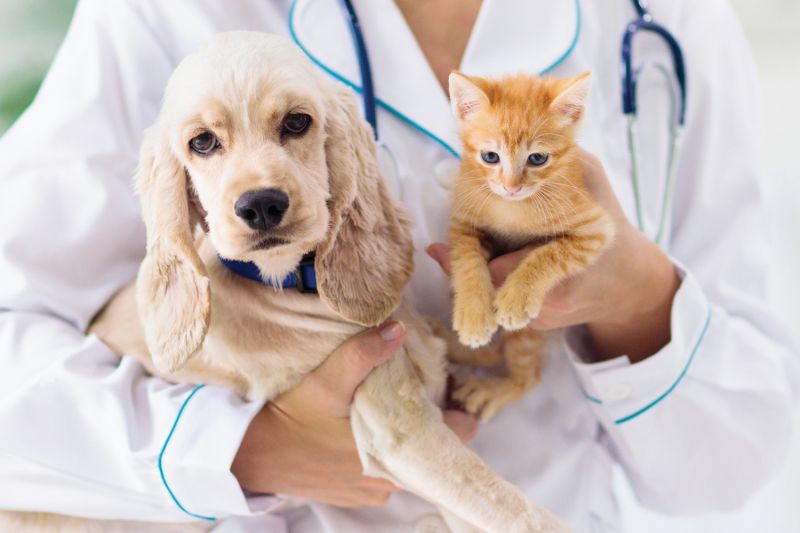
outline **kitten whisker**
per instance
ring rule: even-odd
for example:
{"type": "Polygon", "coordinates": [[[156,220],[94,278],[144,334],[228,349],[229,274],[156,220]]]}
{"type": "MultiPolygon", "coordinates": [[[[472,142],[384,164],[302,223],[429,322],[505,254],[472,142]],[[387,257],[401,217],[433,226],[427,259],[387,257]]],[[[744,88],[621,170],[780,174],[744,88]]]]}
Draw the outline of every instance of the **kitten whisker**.
{"type": "Polygon", "coordinates": [[[555,137],[569,140],[569,137],[565,135],[554,132],[547,132],[539,134],[538,135],[538,131],[537,134],[534,138],[541,137],[555,137]]]}
{"type": "Polygon", "coordinates": [[[549,188],[549,190],[564,188],[576,193],[585,199],[592,199],[586,190],[580,187],[574,185],[568,182],[568,176],[559,173],[552,176],[562,180],[555,184],[551,181],[547,181],[543,183],[543,188],[549,188]]]}

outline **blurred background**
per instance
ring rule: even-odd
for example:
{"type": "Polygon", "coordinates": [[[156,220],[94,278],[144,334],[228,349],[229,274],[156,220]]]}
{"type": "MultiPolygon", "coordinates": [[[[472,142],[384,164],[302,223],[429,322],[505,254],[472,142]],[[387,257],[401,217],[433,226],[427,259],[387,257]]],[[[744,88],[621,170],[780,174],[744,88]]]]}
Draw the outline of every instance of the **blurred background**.
{"type": "Polygon", "coordinates": [[[63,38],[76,4],[76,0],[0,0],[0,135],[9,127],[14,120],[30,103],[39,85],[63,38]]]}
{"type": "MultiPolygon", "coordinates": [[[[759,69],[762,92],[763,124],[772,230],[772,271],[770,277],[770,295],[775,306],[793,329],[800,323],[800,282],[796,279],[800,269],[800,210],[796,207],[800,194],[800,159],[796,152],[800,138],[797,133],[800,119],[800,3],[796,0],[730,0],[740,18],[752,46],[759,69]]],[[[0,0],[0,136],[31,101],[63,37],[75,5],[76,0],[0,0]]],[[[800,439],[796,439],[792,454],[782,473],[754,496],[744,509],[734,513],[685,518],[666,518],[639,508],[622,477],[617,480],[627,533],[793,533],[800,532],[800,439]]]]}

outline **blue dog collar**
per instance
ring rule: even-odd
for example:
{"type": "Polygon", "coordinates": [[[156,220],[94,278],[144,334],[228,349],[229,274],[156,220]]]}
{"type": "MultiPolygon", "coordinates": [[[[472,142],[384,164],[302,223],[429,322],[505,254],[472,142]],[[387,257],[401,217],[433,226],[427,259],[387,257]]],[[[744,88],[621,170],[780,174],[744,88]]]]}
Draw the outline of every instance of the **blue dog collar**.
{"type": "MultiPolygon", "coordinates": [[[[315,273],[314,262],[315,256],[313,252],[305,255],[297,266],[294,272],[289,273],[277,288],[295,288],[302,293],[317,293],[316,272],[315,273]]],[[[236,274],[269,286],[276,287],[270,280],[262,277],[258,268],[253,262],[246,262],[224,258],[220,256],[219,258],[223,265],[236,274]]]]}

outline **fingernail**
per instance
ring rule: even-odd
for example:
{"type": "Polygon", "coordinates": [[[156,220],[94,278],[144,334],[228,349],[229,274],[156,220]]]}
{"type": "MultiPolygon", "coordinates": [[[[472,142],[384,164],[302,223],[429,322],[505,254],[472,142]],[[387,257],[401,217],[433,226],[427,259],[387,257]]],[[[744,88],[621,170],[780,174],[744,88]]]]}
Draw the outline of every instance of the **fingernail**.
{"type": "Polygon", "coordinates": [[[402,323],[397,321],[388,321],[379,327],[379,333],[383,340],[388,342],[395,340],[399,338],[403,335],[404,331],[404,327],[402,323]]]}

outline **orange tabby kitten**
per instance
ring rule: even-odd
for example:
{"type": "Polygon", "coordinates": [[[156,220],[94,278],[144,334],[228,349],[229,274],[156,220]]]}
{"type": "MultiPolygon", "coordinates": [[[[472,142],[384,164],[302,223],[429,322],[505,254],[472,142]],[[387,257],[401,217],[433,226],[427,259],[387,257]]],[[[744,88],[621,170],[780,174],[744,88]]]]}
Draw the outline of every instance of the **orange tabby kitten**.
{"type": "Polygon", "coordinates": [[[459,125],[464,148],[459,176],[455,181],[450,239],[454,301],[454,327],[462,344],[475,348],[488,344],[499,325],[504,329],[496,344],[475,350],[451,345],[451,360],[473,366],[493,365],[505,360],[508,376],[485,378],[470,377],[460,383],[453,396],[485,421],[503,407],[519,398],[539,380],[544,334],[523,328],[538,315],[546,293],[562,280],[581,271],[597,259],[613,237],[614,228],[608,213],[585,193],[574,139],[589,89],[589,73],[570,79],[542,78],[520,75],[496,79],[473,78],[454,71],[449,78],[451,105],[459,125]],[[534,242],[542,243],[523,260],[495,293],[487,264],[490,259],[534,242]]]}

